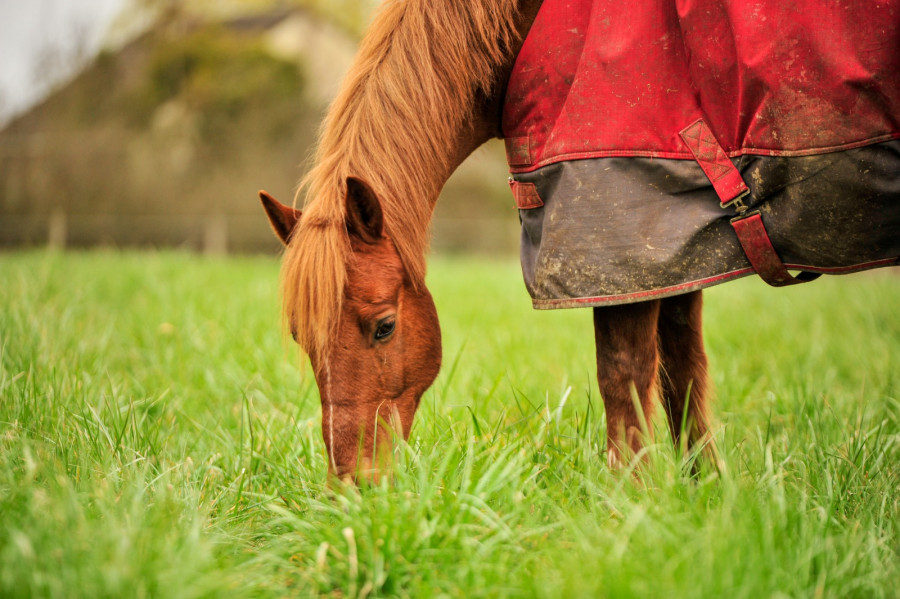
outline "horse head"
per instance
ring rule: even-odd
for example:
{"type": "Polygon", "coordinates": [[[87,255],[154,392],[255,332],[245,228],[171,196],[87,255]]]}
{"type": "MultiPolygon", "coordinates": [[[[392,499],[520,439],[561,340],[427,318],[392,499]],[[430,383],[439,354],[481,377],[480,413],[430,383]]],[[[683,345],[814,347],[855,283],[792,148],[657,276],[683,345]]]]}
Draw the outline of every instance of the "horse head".
{"type": "MultiPolygon", "coordinates": [[[[414,285],[392,241],[385,233],[381,203],[369,186],[358,179],[348,178],[346,182],[345,205],[346,231],[351,249],[340,312],[331,335],[324,348],[305,347],[312,365],[322,404],[322,430],[329,461],[329,473],[342,479],[359,481],[376,479],[389,468],[395,435],[407,439],[420,398],[437,376],[441,361],[441,338],[436,310],[430,294],[424,285],[414,285]]],[[[260,198],[276,235],[287,245],[295,235],[304,235],[301,212],[281,204],[263,191],[260,198]]],[[[292,331],[296,331],[296,323],[291,322],[292,331]]]]}

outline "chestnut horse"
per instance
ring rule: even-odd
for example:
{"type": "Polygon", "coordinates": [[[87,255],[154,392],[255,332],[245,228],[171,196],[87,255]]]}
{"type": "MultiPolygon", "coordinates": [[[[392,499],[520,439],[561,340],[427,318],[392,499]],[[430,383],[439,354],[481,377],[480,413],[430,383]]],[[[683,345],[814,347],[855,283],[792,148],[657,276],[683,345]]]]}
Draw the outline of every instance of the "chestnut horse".
{"type": "MultiPolygon", "coordinates": [[[[286,245],[282,269],[283,312],[295,339],[309,355],[321,398],[323,435],[331,474],[344,478],[372,477],[382,465],[392,430],[407,437],[421,396],[438,375],[441,359],[440,329],[433,301],[424,283],[429,224],[440,189],[459,164],[485,141],[500,136],[500,116],[504,89],[517,54],[541,3],[537,0],[470,0],[463,2],[408,0],[386,3],[364,37],[356,59],[324,121],[314,165],[297,192],[307,198],[303,212],[281,204],[263,191],[259,195],[275,232],[286,245]]],[[[714,461],[716,452],[709,433],[707,361],[702,336],[700,290],[682,295],[638,303],[593,309],[599,386],[606,410],[608,464],[619,465],[642,450],[655,396],[661,400],[676,444],[685,431],[689,447],[703,446],[714,461]]]]}

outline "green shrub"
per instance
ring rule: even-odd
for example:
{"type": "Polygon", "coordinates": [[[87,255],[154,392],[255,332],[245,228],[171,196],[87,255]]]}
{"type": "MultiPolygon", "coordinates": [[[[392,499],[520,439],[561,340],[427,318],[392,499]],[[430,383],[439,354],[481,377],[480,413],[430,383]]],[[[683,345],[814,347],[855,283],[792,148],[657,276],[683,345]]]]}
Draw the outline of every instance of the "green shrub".
{"type": "Polygon", "coordinates": [[[298,65],[277,58],[266,52],[258,38],[239,34],[218,26],[208,26],[180,37],[161,35],[154,45],[147,69],[146,82],[131,100],[136,106],[135,114],[140,124],[147,124],[158,107],[168,101],[177,100],[199,116],[201,138],[206,142],[217,142],[247,114],[265,111],[270,132],[278,131],[288,119],[296,117],[303,108],[304,77],[298,65]]]}

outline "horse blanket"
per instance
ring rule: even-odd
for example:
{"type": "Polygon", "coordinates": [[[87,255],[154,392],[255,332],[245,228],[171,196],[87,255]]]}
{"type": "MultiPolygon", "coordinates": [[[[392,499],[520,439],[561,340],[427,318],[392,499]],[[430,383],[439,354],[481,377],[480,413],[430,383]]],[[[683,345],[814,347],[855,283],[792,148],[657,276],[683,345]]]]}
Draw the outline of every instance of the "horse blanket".
{"type": "Polygon", "coordinates": [[[522,224],[521,255],[524,277],[536,308],[548,308],[626,303],[685,292],[756,273],[775,286],[813,278],[812,273],[840,274],[900,263],[900,0],[642,0],[635,4],[613,0],[544,0],[511,73],[502,116],[512,187],[522,224]]]}

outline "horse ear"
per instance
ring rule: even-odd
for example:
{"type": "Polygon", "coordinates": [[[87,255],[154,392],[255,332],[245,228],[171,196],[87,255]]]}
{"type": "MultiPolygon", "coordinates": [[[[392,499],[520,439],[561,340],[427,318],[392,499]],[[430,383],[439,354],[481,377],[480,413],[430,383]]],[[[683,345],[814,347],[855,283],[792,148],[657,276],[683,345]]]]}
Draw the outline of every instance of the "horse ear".
{"type": "Polygon", "coordinates": [[[383,215],[381,204],[373,190],[365,182],[353,177],[348,177],[346,198],[347,226],[348,232],[365,242],[371,244],[377,243],[383,236],[383,215]]]}
{"type": "Polygon", "coordinates": [[[259,196],[262,204],[274,232],[285,245],[289,242],[291,236],[300,219],[302,212],[291,207],[282,204],[265,191],[259,190],[259,196]]]}

